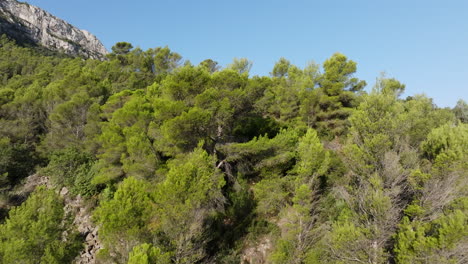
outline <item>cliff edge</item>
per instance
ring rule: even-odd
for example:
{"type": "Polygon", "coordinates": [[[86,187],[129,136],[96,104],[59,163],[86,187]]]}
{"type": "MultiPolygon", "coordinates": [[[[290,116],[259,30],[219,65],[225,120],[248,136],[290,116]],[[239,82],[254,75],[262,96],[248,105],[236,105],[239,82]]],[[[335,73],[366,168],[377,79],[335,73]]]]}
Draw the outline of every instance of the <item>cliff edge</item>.
{"type": "Polygon", "coordinates": [[[60,51],[73,56],[82,56],[87,58],[102,59],[108,52],[101,42],[92,34],[85,30],[81,30],[66,22],[35,6],[14,0],[0,0],[0,35],[5,34],[19,42],[40,45],[52,50],[60,51]]]}

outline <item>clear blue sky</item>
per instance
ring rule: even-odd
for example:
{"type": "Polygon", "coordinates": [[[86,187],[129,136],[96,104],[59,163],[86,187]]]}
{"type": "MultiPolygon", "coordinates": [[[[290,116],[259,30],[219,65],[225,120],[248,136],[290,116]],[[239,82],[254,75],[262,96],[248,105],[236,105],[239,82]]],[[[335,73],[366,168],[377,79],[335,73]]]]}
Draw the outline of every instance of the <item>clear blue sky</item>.
{"type": "Polygon", "coordinates": [[[356,77],[366,80],[370,89],[381,72],[385,71],[387,76],[396,78],[407,85],[405,96],[424,93],[433,98],[436,105],[453,107],[458,99],[468,100],[468,1],[460,0],[456,1],[410,0],[403,1],[355,0],[308,1],[246,0],[229,1],[217,0],[136,0],[130,1],[112,0],[24,0],[29,3],[40,7],[78,27],[89,31],[97,36],[109,50],[116,42],[126,41],[145,49],[166,45],[195,64],[208,58],[218,61],[222,66],[229,64],[234,57],[245,57],[253,61],[252,75],[268,75],[279,58],[283,56],[299,67],[304,67],[308,61],[322,62],[336,52],[341,52],[359,64],[356,77]]]}

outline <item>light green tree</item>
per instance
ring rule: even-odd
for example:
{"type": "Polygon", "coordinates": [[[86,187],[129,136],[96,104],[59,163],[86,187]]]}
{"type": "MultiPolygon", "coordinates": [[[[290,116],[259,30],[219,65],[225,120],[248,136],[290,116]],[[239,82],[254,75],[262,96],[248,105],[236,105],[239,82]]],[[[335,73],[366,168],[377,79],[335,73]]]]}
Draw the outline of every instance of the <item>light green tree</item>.
{"type": "Polygon", "coordinates": [[[11,209],[9,215],[4,224],[0,225],[0,262],[5,263],[63,263],[70,262],[78,253],[81,247],[79,242],[74,235],[69,222],[65,217],[63,207],[63,200],[52,190],[48,190],[43,187],[38,187],[22,205],[11,209]],[[68,236],[63,236],[67,230],[68,236]]]}
{"type": "Polygon", "coordinates": [[[149,230],[149,225],[154,207],[149,191],[149,184],[143,181],[130,177],[124,180],[119,186],[112,199],[102,202],[99,207],[95,210],[93,216],[96,222],[100,227],[100,236],[106,248],[100,251],[101,258],[109,258],[118,263],[126,263],[130,252],[134,247],[143,242],[148,242],[151,238],[149,230]]]}
{"type": "Polygon", "coordinates": [[[159,185],[154,194],[154,198],[156,205],[156,210],[153,215],[152,222],[156,240],[164,240],[165,237],[169,238],[171,243],[170,250],[174,255],[174,261],[177,263],[193,263],[202,259],[206,256],[205,246],[210,239],[207,232],[211,218],[223,210],[225,199],[220,189],[225,185],[224,177],[215,166],[213,158],[199,147],[192,152],[185,156],[171,160],[168,165],[169,170],[164,181],[159,185]],[[161,231],[162,235],[158,235],[161,231]]]}
{"type": "Polygon", "coordinates": [[[160,248],[154,246],[150,244],[145,243],[134,247],[132,251],[130,252],[129,259],[127,264],[168,264],[172,263],[170,259],[170,253],[163,253],[160,248]]]}
{"type": "Polygon", "coordinates": [[[229,68],[241,74],[248,74],[251,68],[253,63],[246,58],[234,58],[232,63],[227,66],[227,68],[229,68]]]}
{"type": "Polygon", "coordinates": [[[275,63],[273,70],[271,73],[272,76],[280,78],[281,77],[286,77],[288,73],[288,71],[291,66],[291,65],[290,61],[282,57],[283,58],[280,58],[278,62],[275,63]]]}

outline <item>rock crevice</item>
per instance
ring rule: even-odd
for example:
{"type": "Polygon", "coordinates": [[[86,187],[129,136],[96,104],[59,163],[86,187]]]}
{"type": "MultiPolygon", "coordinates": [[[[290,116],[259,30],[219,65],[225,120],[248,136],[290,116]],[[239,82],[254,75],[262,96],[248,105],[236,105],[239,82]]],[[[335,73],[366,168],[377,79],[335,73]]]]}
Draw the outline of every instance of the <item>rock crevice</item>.
{"type": "Polygon", "coordinates": [[[94,225],[91,219],[91,214],[89,206],[84,205],[87,204],[80,195],[76,196],[70,195],[67,188],[63,187],[59,194],[64,197],[65,203],[65,211],[75,216],[73,223],[79,232],[85,236],[84,248],[76,258],[73,263],[78,264],[95,264],[97,251],[102,248],[102,246],[98,236],[98,227],[94,225]]]}

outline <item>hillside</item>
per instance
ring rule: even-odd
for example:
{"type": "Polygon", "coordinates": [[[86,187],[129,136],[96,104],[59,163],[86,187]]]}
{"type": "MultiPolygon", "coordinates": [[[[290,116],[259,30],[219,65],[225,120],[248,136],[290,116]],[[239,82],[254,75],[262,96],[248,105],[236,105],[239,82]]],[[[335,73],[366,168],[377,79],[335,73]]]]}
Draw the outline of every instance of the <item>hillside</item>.
{"type": "Polygon", "coordinates": [[[4,34],[0,40],[0,263],[371,263],[468,263],[468,105],[461,99],[454,109],[437,107],[426,95],[401,96],[406,87],[398,79],[381,76],[373,88],[365,90],[367,84],[356,76],[357,62],[337,52],[322,63],[299,68],[283,57],[273,66],[270,76],[250,76],[251,60],[237,59],[224,68],[210,58],[195,66],[167,46],[143,50],[124,42],[117,42],[105,59],[55,56],[19,44],[4,34]]]}

